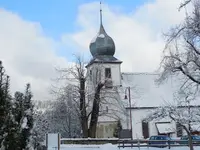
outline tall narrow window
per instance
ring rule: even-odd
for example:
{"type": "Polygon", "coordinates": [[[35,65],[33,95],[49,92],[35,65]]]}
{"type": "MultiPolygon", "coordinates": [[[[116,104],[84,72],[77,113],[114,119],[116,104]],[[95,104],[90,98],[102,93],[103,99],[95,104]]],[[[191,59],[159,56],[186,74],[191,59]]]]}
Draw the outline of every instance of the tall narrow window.
{"type": "Polygon", "coordinates": [[[92,70],[90,70],[90,81],[92,81],[92,70]]]}
{"type": "Polygon", "coordinates": [[[113,86],[113,85],[111,77],[111,68],[105,68],[105,88],[112,88],[113,86]]]}
{"type": "Polygon", "coordinates": [[[106,106],[106,113],[108,113],[108,106],[106,106]]]}
{"type": "Polygon", "coordinates": [[[146,122],[142,121],[142,127],[143,137],[146,138],[144,139],[149,138],[149,131],[148,122],[146,122]]]}
{"type": "Polygon", "coordinates": [[[105,68],[105,78],[111,78],[111,68],[105,68]]]}
{"type": "Polygon", "coordinates": [[[96,75],[95,76],[96,84],[98,84],[99,80],[99,71],[100,70],[96,69],[96,75]]]}

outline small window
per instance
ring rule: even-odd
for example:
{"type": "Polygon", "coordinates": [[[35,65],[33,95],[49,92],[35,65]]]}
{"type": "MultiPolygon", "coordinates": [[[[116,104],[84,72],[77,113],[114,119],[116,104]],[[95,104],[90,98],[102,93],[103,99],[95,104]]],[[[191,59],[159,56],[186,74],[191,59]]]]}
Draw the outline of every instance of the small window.
{"type": "Polygon", "coordinates": [[[106,111],[108,114],[108,106],[106,106],[106,111]]]}
{"type": "Polygon", "coordinates": [[[90,81],[92,81],[92,70],[90,70],[90,76],[89,74],[90,78],[90,81]]]}
{"type": "Polygon", "coordinates": [[[100,80],[99,79],[99,71],[100,70],[96,69],[96,76],[95,77],[96,83],[97,85],[100,80]]]}
{"type": "Polygon", "coordinates": [[[149,131],[148,122],[142,121],[142,127],[143,137],[146,138],[144,139],[149,138],[149,131]]]}
{"type": "Polygon", "coordinates": [[[111,68],[105,68],[105,78],[111,78],[111,68]]]}

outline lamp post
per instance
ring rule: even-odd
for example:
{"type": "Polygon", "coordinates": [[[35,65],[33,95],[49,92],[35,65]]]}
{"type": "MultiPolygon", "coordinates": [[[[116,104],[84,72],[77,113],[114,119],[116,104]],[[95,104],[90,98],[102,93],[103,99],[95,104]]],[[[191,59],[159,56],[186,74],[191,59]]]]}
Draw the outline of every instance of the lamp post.
{"type": "Polygon", "coordinates": [[[130,124],[131,136],[131,140],[133,140],[133,136],[132,133],[133,135],[132,128],[132,117],[131,104],[131,98],[130,91],[130,87],[126,87],[125,92],[125,98],[123,99],[128,99],[129,100],[130,114],[130,124]],[[127,89],[128,91],[128,98],[127,95],[127,89]]]}

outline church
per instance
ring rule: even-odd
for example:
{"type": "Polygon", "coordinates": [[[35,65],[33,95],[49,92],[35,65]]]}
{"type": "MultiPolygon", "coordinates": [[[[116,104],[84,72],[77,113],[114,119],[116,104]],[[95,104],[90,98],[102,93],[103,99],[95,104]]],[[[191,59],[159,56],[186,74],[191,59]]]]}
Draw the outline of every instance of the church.
{"type": "Polygon", "coordinates": [[[159,74],[153,73],[129,73],[121,72],[121,65],[123,62],[115,57],[115,53],[116,49],[115,44],[112,38],[107,34],[102,21],[102,10],[100,10],[100,28],[98,33],[96,36],[91,42],[89,46],[92,57],[91,61],[86,66],[89,77],[86,83],[93,89],[95,84],[99,81],[105,81],[104,94],[101,95],[102,100],[104,96],[105,102],[101,104],[101,110],[102,114],[99,116],[98,123],[97,133],[96,138],[114,138],[113,133],[117,123],[120,119],[122,126],[122,131],[130,131],[131,136],[130,137],[134,139],[137,138],[148,138],[153,135],[168,135],[172,137],[182,136],[182,131],[176,130],[179,128],[175,122],[173,122],[166,118],[158,121],[152,121],[147,123],[143,121],[145,117],[159,106],[163,105],[164,101],[172,101],[174,92],[177,86],[176,82],[170,79],[166,82],[160,85],[156,84],[155,80],[158,78],[159,74]]]}

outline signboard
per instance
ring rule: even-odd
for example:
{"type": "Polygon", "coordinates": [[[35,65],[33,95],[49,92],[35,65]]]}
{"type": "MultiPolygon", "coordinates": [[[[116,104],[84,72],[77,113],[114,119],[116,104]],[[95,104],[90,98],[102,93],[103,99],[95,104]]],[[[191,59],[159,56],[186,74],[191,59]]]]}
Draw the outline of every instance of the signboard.
{"type": "Polygon", "coordinates": [[[56,133],[48,133],[46,136],[46,144],[47,150],[60,150],[60,134],[56,133]]]}
{"type": "Polygon", "coordinates": [[[131,130],[129,129],[122,129],[120,132],[120,136],[118,136],[122,139],[131,138],[131,130]]]}

